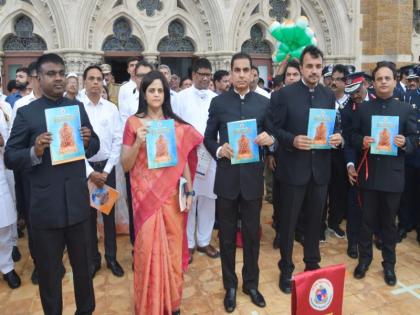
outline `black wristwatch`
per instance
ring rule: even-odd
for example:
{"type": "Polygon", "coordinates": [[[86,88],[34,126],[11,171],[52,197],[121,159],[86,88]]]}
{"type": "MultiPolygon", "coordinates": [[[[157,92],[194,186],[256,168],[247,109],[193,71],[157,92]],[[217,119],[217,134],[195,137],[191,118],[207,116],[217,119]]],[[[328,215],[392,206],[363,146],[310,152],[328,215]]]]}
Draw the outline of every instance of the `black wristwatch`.
{"type": "Polygon", "coordinates": [[[194,197],[195,195],[195,191],[193,190],[191,191],[185,191],[185,194],[187,197],[190,196],[194,197]]]}

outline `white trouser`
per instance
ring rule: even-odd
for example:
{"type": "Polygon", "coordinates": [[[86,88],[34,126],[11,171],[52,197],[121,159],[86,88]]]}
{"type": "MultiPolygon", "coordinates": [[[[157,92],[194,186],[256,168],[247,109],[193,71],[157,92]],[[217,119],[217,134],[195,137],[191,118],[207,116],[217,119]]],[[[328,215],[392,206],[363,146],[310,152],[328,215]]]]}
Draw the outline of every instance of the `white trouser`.
{"type": "Polygon", "coordinates": [[[16,228],[13,224],[8,226],[0,228],[0,272],[5,275],[14,269],[14,263],[12,259],[12,252],[14,244],[13,239],[13,229],[16,228]]]}
{"type": "Polygon", "coordinates": [[[17,223],[13,223],[12,226],[12,236],[13,246],[16,246],[17,248],[18,236],[17,227],[17,223]]]}
{"type": "Polygon", "coordinates": [[[209,198],[205,196],[195,196],[193,200],[192,208],[189,212],[188,217],[187,229],[188,245],[189,248],[194,248],[196,244],[195,238],[195,234],[197,234],[197,245],[200,247],[204,247],[210,244],[211,237],[214,225],[215,219],[215,199],[209,198]]]}

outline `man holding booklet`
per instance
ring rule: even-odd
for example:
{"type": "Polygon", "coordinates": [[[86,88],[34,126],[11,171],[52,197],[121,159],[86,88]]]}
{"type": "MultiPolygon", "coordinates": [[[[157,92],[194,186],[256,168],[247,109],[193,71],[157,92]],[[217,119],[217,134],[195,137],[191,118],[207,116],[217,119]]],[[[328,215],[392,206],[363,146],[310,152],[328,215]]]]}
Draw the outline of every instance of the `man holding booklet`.
{"type": "Polygon", "coordinates": [[[216,97],[211,101],[204,142],[205,146],[217,163],[214,192],[217,196],[216,205],[216,210],[218,214],[220,237],[220,248],[223,282],[226,292],[224,300],[224,306],[227,312],[233,312],[236,306],[236,295],[238,280],[235,271],[236,235],[239,208],[241,214],[244,258],[243,277],[243,292],[251,297],[252,302],[260,307],[265,307],[265,301],[262,295],[258,290],[259,276],[258,260],[260,243],[259,238],[260,213],[261,209],[264,184],[264,164],[262,160],[262,146],[270,146],[274,144],[274,138],[270,136],[271,128],[271,122],[269,118],[269,99],[249,90],[252,62],[250,56],[244,53],[236,53],[231,60],[231,74],[233,89],[216,97]]]}
{"type": "Polygon", "coordinates": [[[408,104],[393,99],[393,92],[396,85],[396,73],[395,64],[388,62],[379,62],[373,72],[375,90],[377,98],[361,104],[353,119],[353,126],[351,134],[352,146],[356,149],[364,151],[358,178],[362,193],[362,224],[358,241],[359,255],[359,263],[354,271],[354,277],[358,279],[364,278],[372,259],[372,232],[378,221],[380,222],[380,233],[383,239],[382,255],[383,259],[384,279],[386,284],[395,285],[397,280],[395,274],[397,230],[395,223],[396,215],[399,208],[401,195],[404,189],[404,167],[405,155],[413,151],[416,145],[416,117],[414,109],[408,104]]]}
{"type": "Polygon", "coordinates": [[[313,46],[307,46],[301,54],[300,66],[302,80],[273,93],[271,97],[271,103],[274,127],[274,131],[278,144],[275,176],[280,185],[275,188],[279,190],[280,201],[278,221],[279,225],[281,258],[278,264],[281,271],[279,285],[281,290],[285,293],[291,293],[291,279],[294,268],[292,259],[293,245],[296,225],[300,212],[303,211],[305,223],[304,228],[304,253],[305,271],[318,269],[320,260],[319,241],[322,217],[331,171],[331,149],[340,145],[342,141],[341,135],[335,132],[335,97],[332,91],[319,83],[322,71],[323,53],[317,48],[313,46]]]}
{"type": "Polygon", "coordinates": [[[62,314],[62,261],[64,248],[66,247],[72,268],[76,303],[76,314],[92,314],[95,308],[95,304],[93,284],[89,272],[91,262],[90,255],[89,196],[86,180],[85,157],[90,158],[99,151],[99,138],[94,132],[82,103],[63,97],[65,82],[65,68],[63,59],[55,54],[47,54],[40,57],[37,62],[37,72],[43,96],[18,110],[4,156],[6,167],[15,170],[31,169],[28,173],[31,189],[29,215],[32,226],[32,236],[37,268],[41,301],[45,314],[62,314]]]}
{"type": "MultiPolygon", "coordinates": [[[[83,75],[83,79],[85,83],[86,94],[82,101],[84,103],[85,109],[93,126],[101,141],[98,153],[91,157],[86,165],[88,178],[96,187],[101,188],[105,185],[112,188],[116,189],[116,182],[115,167],[119,160],[122,143],[122,122],[118,110],[114,104],[102,98],[101,96],[103,77],[100,67],[94,65],[86,68],[83,75]]],[[[116,259],[117,245],[116,240],[115,209],[113,206],[109,214],[103,214],[105,258],[107,266],[115,276],[122,277],[125,272],[116,259]]],[[[101,266],[101,256],[98,248],[97,225],[97,209],[91,207],[91,243],[92,259],[91,274],[93,278],[101,266]]]]}

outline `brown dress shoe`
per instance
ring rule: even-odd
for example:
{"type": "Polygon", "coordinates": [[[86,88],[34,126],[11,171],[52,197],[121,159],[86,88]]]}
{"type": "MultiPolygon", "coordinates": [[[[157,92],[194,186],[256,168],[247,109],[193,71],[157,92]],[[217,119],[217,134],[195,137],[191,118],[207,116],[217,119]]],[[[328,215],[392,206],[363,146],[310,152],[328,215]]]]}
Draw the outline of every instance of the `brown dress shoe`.
{"type": "Polygon", "coordinates": [[[209,244],[210,245],[204,246],[206,247],[201,247],[197,246],[197,251],[200,252],[204,253],[211,258],[216,258],[220,257],[220,254],[218,250],[213,247],[213,246],[209,244]]]}

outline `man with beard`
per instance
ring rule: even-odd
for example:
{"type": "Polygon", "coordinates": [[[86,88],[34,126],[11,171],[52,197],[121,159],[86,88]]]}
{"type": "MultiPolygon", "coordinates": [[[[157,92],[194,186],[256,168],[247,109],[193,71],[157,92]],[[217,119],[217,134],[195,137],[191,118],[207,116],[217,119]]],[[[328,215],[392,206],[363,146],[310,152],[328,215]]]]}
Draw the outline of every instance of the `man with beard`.
{"type": "MultiPolygon", "coordinates": [[[[300,66],[302,80],[273,93],[271,99],[271,105],[274,124],[274,134],[279,143],[278,148],[278,161],[275,176],[280,183],[280,205],[279,218],[280,248],[281,258],[278,264],[280,271],[279,287],[285,293],[291,293],[291,280],[294,267],[292,257],[294,236],[299,214],[303,211],[305,217],[304,252],[305,271],[314,270],[320,268],[319,234],[320,236],[322,215],[330,177],[331,154],[329,150],[317,150],[311,149],[312,140],[307,135],[310,108],[335,109],[335,97],[331,90],[320,84],[323,57],[323,53],[315,46],[307,46],[301,54],[300,66]]],[[[340,133],[335,133],[327,140],[332,147],[338,147],[342,140],[340,133]]]]}
{"type": "Polygon", "coordinates": [[[380,222],[380,228],[383,244],[382,249],[384,280],[386,284],[392,286],[396,284],[397,280],[395,272],[397,231],[395,224],[396,216],[400,204],[401,194],[404,189],[404,180],[405,172],[404,167],[405,155],[414,151],[416,144],[416,113],[410,105],[394,99],[393,94],[396,84],[396,69],[393,63],[387,62],[379,62],[373,72],[374,84],[377,98],[372,101],[362,103],[353,119],[351,135],[351,145],[357,150],[363,150],[367,156],[361,163],[361,172],[358,178],[363,196],[362,209],[362,223],[358,241],[359,257],[359,262],[354,271],[354,278],[363,279],[373,259],[372,246],[372,237],[373,231],[378,221],[380,222]],[[396,156],[392,155],[369,154],[370,146],[376,140],[371,136],[372,119],[373,115],[391,116],[398,117],[398,128],[397,135],[390,140],[398,149],[396,156]]]}
{"type": "Polygon", "coordinates": [[[12,108],[13,108],[16,101],[24,96],[29,94],[30,92],[27,88],[28,84],[28,80],[29,74],[28,68],[24,67],[23,67],[16,69],[16,86],[18,90],[14,93],[10,94],[6,99],[6,102],[10,104],[12,108]]]}
{"type": "Polygon", "coordinates": [[[215,92],[218,96],[219,95],[225,92],[229,91],[231,85],[230,82],[230,75],[228,71],[224,70],[219,70],[215,72],[213,76],[213,80],[215,88],[215,92]]]}

